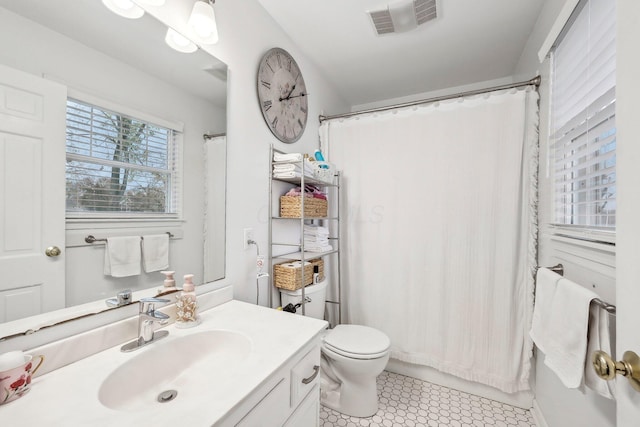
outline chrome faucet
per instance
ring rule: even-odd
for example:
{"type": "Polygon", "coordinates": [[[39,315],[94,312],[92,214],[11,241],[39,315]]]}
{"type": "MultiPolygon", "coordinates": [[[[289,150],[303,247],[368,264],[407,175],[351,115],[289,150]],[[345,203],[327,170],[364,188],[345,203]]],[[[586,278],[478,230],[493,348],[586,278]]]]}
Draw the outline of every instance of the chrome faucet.
{"type": "Polygon", "coordinates": [[[156,298],[144,298],[139,301],[138,332],[138,339],[128,343],[121,347],[121,351],[126,352],[133,351],[167,336],[169,331],[154,331],[154,324],[158,322],[161,326],[165,324],[169,321],[169,316],[155,309],[155,303],[166,303],[171,302],[166,299],[156,298]]]}

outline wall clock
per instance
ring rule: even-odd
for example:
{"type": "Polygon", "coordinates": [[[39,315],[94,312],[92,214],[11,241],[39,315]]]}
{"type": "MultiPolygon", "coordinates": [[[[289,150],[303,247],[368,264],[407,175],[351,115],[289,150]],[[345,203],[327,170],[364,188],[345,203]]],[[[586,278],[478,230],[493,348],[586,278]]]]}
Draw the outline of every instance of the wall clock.
{"type": "Polygon", "coordinates": [[[280,48],[272,48],[265,54],[260,62],[258,70],[257,83],[258,98],[263,117],[271,132],[281,141],[287,143],[293,143],[300,139],[306,127],[308,112],[307,92],[304,80],[298,65],[289,53],[280,48]]]}

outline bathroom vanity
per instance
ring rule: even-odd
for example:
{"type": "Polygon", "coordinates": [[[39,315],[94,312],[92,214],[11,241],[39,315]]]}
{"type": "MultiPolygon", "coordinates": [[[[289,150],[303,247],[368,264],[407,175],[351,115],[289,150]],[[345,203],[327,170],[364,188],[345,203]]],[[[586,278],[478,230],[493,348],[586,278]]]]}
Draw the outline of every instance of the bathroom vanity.
{"type": "MultiPolygon", "coordinates": [[[[138,426],[142,425],[237,426],[313,426],[318,424],[319,398],[320,335],[327,325],[324,321],[291,314],[232,300],[201,313],[201,324],[191,329],[179,329],[172,325],[165,328],[169,333],[168,337],[130,353],[119,350],[126,338],[117,345],[37,377],[33,380],[31,391],[21,398],[0,407],[0,419],[8,425],[47,425],[138,426]]],[[[96,330],[33,350],[30,354],[46,354],[45,364],[63,364],[60,354],[72,352],[114,333],[96,330]]],[[[124,327],[131,332],[130,324],[124,327]]]]}

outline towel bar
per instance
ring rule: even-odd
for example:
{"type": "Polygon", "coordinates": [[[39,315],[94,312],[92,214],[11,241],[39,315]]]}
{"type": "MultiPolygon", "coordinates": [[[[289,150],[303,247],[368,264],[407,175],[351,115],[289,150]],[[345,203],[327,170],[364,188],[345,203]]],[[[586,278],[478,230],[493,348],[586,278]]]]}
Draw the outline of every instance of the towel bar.
{"type": "MultiPolygon", "coordinates": [[[[92,235],[87,235],[84,240],[86,241],[84,242],[91,244],[97,242],[107,242],[107,239],[105,238],[96,238],[92,235]]],[[[169,238],[173,238],[174,236],[171,232],[167,232],[165,233],[169,235],[169,238]]]]}
{"type": "Polygon", "coordinates": [[[603,301],[598,298],[592,300],[593,303],[599,306],[610,314],[615,315],[616,313],[616,306],[610,304],[603,301]]]}
{"type": "MultiPolygon", "coordinates": [[[[594,304],[599,306],[610,314],[615,315],[616,313],[616,306],[605,302],[598,298],[592,300],[594,304]]],[[[560,263],[551,267],[546,268],[562,276],[564,275],[564,266],[560,263]]]]}

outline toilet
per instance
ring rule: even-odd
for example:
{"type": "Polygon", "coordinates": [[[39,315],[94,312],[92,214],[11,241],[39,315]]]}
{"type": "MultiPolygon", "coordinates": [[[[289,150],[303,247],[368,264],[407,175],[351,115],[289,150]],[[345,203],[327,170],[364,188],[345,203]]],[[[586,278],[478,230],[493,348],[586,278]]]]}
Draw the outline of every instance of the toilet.
{"type": "MultiPolygon", "coordinates": [[[[332,329],[326,331],[322,339],[320,372],[321,404],[344,414],[356,417],[370,417],[378,411],[378,401],[376,379],[386,366],[390,352],[390,339],[382,332],[370,327],[358,325],[338,325],[332,329]]],[[[308,299],[305,308],[305,315],[323,319],[326,291],[328,279],[320,283],[305,287],[305,295],[308,299]]],[[[281,290],[282,305],[300,303],[302,291],[281,290]]],[[[301,314],[301,309],[296,312],[301,314]]]]}

